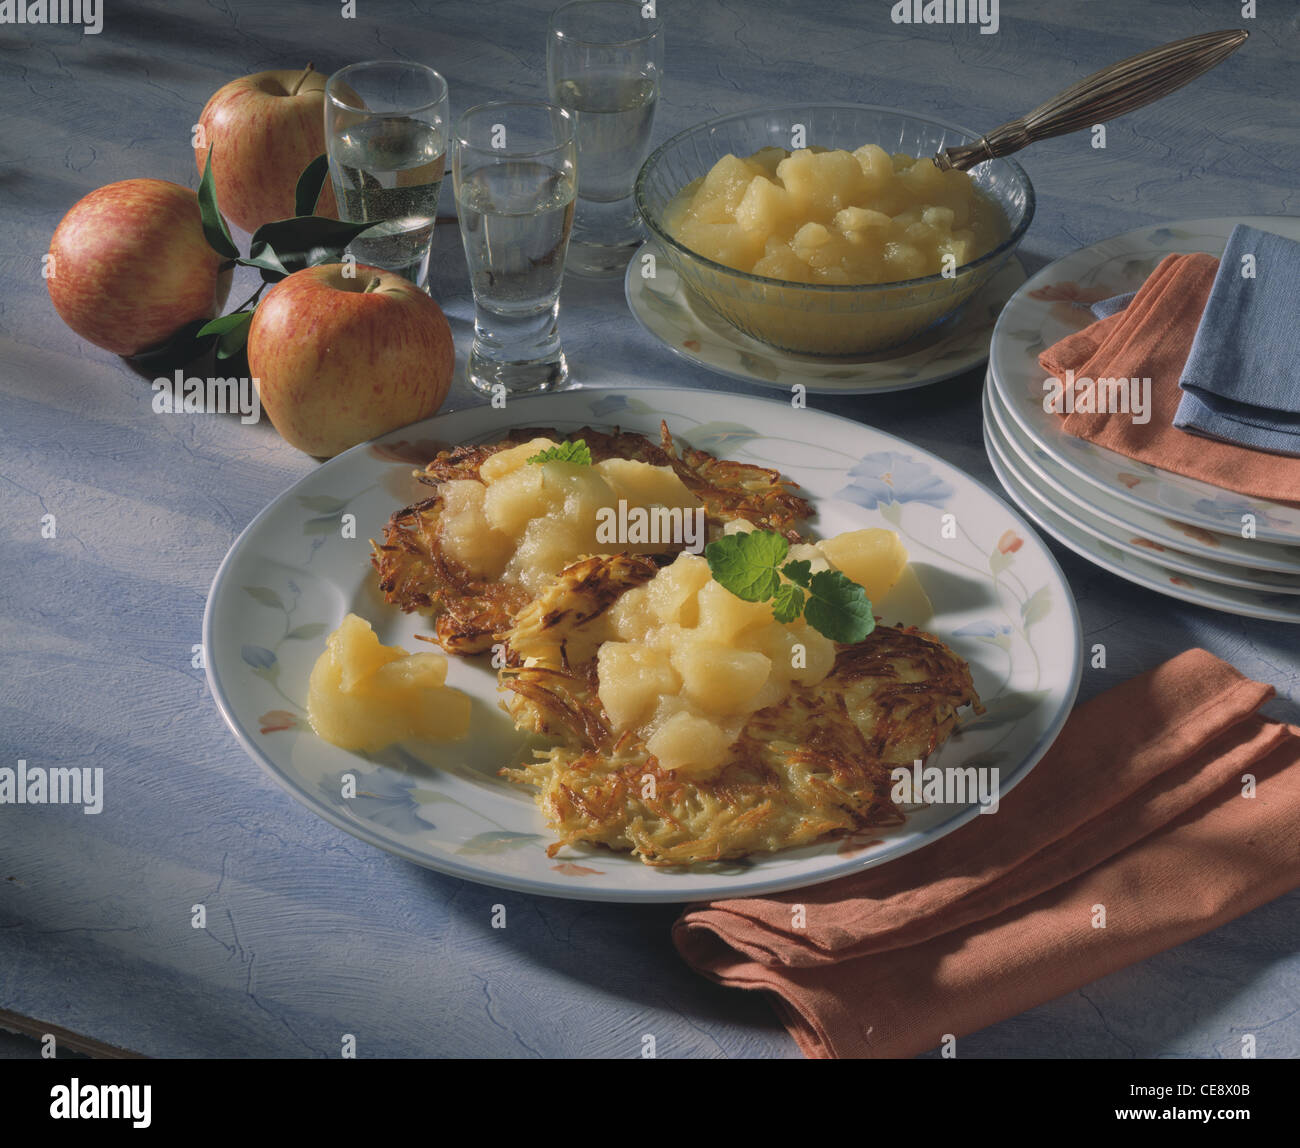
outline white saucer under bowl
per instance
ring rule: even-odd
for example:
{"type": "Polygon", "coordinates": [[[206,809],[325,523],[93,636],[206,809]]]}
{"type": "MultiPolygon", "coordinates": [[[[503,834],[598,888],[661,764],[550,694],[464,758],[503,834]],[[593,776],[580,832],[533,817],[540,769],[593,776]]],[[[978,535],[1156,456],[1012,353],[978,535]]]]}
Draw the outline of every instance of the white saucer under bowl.
{"type": "Polygon", "coordinates": [[[652,243],[647,243],[629,263],[624,288],[630,310],[641,326],[674,353],[712,371],[761,386],[788,391],[795,384],[803,384],[809,393],[836,394],[882,393],[925,386],[962,373],[981,364],[988,356],[991,336],[999,313],[1027,276],[1015,257],[954,317],[901,346],[867,356],[828,358],[783,351],[743,334],[696,297],[684,284],[652,243]]]}

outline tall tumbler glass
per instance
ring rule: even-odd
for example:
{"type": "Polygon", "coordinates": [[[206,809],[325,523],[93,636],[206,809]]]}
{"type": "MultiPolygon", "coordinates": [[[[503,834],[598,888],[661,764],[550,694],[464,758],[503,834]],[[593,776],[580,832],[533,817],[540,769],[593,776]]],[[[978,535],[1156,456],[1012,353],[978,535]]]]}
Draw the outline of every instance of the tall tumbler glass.
{"type": "Polygon", "coordinates": [[[502,99],[471,108],[462,115],[455,128],[453,174],[459,221],[475,303],[475,334],[467,365],[467,380],[479,391],[493,393],[500,384],[508,394],[551,389],[567,382],[568,368],[558,334],[559,295],[574,212],[577,183],[577,158],[573,117],[565,109],[540,101],[502,99]]]}
{"type": "Polygon", "coordinates": [[[570,269],[581,274],[604,276],[621,275],[644,237],[633,197],[635,178],[648,153],[663,64],[663,30],[653,4],[629,0],[570,0],[552,13],[548,34],[548,83],[552,101],[570,110],[576,119],[579,162],[578,204],[569,260],[570,269]]]}
{"type": "Polygon", "coordinates": [[[358,261],[398,273],[425,288],[440,189],[444,178],[449,111],[447,83],[439,73],[421,64],[398,61],[373,61],[351,65],[333,74],[326,84],[325,125],[329,165],[341,219],[352,222],[372,220],[377,224],[354,239],[347,249],[358,261]]]}

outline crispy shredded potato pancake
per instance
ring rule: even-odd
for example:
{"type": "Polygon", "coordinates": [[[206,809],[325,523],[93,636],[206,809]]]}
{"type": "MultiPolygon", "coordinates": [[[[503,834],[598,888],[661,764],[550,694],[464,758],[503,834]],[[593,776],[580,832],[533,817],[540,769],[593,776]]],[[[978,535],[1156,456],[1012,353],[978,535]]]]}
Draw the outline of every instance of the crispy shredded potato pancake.
{"type": "MultiPolygon", "coordinates": [[[[685,446],[679,450],[665,424],[661,424],[661,442],[656,445],[644,436],[619,430],[604,432],[588,427],[563,433],[547,428],[516,429],[501,443],[457,447],[439,454],[418,477],[436,490],[431,497],[393,513],[380,544],[373,543],[372,563],[379,575],[379,586],[389,603],[433,617],[438,642],[448,653],[467,654],[485,650],[510,627],[514,615],[533,598],[521,585],[476,574],[449,556],[443,537],[444,499],[438,488],[449,482],[465,480],[484,482],[479,470],[491,456],[541,437],[586,441],[594,463],[621,458],[669,468],[704,506],[709,539],[715,537],[729,520],[746,519],[760,529],[777,531],[793,543],[804,540],[797,526],[813,509],[776,470],[728,460],[685,446]]],[[[683,547],[669,543],[659,557],[667,561],[683,547]]]]}
{"type": "MultiPolygon", "coordinates": [[[[951,734],[965,705],[982,711],[967,664],[933,636],[913,627],[879,625],[863,642],[837,645],[798,619],[786,624],[731,595],[713,579],[705,561],[658,537],[611,554],[600,534],[580,532],[613,493],[642,505],[702,516],[706,542],[737,529],[773,530],[795,545],[812,541],[799,532],[813,508],[779,472],[678,446],[662,423],[660,443],[623,430],[520,428],[496,444],[463,446],[442,452],[418,475],[434,494],[393,514],[371,559],[387,602],[432,617],[437,641],[449,653],[472,654],[504,641],[506,666],[498,673],[503,705],[517,726],[554,742],[530,763],[500,771],[512,782],[531,787],[555,840],[550,855],[566,845],[602,845],[661,868],[715,861],[809,844],[831,835],[903,822],[905,814],[891,801],[891,769],[929,756],[951,734]],[[549,448],[581,438],[588,446],[592,464],[556,456],[549,448]]],[[[886,593],[906,564],[906,551],[889,531],[862,530],[792,552],[886,593]]]]}
{"type": "Polygon", "coordinates": [[[659,567],[646,557],[590,557],[564,570],[540,597],[521,612],[506,638],[513,665],[501,673],[506,706],[518,726],[559,742],[531,764],[501,772],[513,781],[537,788],[539,805],[557,838],[549,853],[569,844],[602,844],[656,866],[686,865],[809,844],[831,833],[900,823],[905,817],[890,799],[890,769],[928,756],[949,736],[961,706],[980,707],[967,664],[937,639],[913,627],[879,626],[861,643],[838,646],[831,674],[814,686],[795,685],[783,701],[749,716],[720,771],[708,779],[687,780],[662,767],[633,731],[615,732],[598,696],[596,663],[582,629],[629,589],[654,577],[659,567]]]}

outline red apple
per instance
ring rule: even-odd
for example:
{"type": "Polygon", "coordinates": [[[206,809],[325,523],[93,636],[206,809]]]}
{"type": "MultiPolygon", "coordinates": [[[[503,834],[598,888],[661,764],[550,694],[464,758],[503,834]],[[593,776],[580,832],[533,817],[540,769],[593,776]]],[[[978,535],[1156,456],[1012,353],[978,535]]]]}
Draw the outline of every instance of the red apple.
{"type": "MultiPolygon", "coordinates": [[[[202,174],[212,148],[212,167],[218,203],[224,215],[249,234],[265,223],[294,216],[296,182],[307,164],[326,151],[324,128],[325,77],[308,66],[306,70],[270,70],[246,76],[224,85],[209,99],[200,116],[194,151],[197,168],[202,174]]],[[[333,189],[327,178],[316,208],[317,215],[338,218],[333,189]]]]}
{"type": "Polygon", "coordinates": [[[397,274],[364,265],[327,264],[304,268],[276,284],[258,305],[250,325],[247,350],[250,373],[256,379],[262,407],[285,441],[311,455],[328,457],[385,432],[432,415],[445,399],[453,375],[454,353],[451,331],[442,310],[425,292],[397,274]]]}
{"type": "Polygon", "coordinates": [[[83,197],[66,214],[51,239],[48,287],[54,307],[73,332],[100,347],[120,355],[133,355],[161,344],[187,323],[219,314],[230,290],[231,272],[219,270],[224,260],[206,243],[196,191],[171,182],[151,179],[135,179],[110,184],[83,197]]]}

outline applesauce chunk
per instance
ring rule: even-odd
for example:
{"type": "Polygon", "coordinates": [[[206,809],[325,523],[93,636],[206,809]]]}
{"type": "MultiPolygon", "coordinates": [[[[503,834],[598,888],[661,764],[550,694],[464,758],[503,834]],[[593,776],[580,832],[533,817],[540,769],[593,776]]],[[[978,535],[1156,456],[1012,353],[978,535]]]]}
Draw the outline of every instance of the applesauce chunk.
{"type": "Polygon", "coordinates": [[[350,613],[327,640],[327,646],[314,665],[309,681],[308,714],[314,731],[325,740],[344,749],[373,752],[397,742],[414,738],[436,740],[462,738],[469,728],[470,700],[467,694],[445,685],[448,663],[443,655],[431,652],[408,653],[400,647],[383,646],[367,621],[350,613]]]}
{"type": "MultiPolygon", "coordinates": [[[[837,645],[800,618],[786,624],[775,620],[771,603],[744,601],[713,579],[706,557],[683,553],[647,581],[628,589],[606,611],[582,623],[548,626],[549,617],[578,617],[578,610],[529,609],[522,613],[508,643],[526,667],[574,667],[594,659],[600,701],[614,733],[634,732],[662,767],[694,781],[712,777],[722,766],[752,714],[783,702],[797,686],[816,686],[832,672],[837,645]]],[[[907,553],[893,531],[872,529],[847,532],[819,543],[791,545],[788,559],[809,561],[812,572],[834,568],[861,585],[873,599],[885,596],[898,580],[907,562],[907,553]]],[[[753,528],[743,520],[728,524],[728,532],[753,528]]]]}
{"type": "Polygon", "coordinates": [[[556,573],[583,555],[618,553],[658,553],[682,549],[682,544],[611,539],[605,528],[622,503],[626,510],[660,508],[677,514],[679,522],[684,514],[702,514],[703,505],[670,467],[615,457],[589,465],[557,460],[531,463],[527,460],[557,446],[550,438],[539,438],[494,454],[483,462],[477,479],[455,479],[440,484],[443,509],[441,538],[446,555],[477,576],[515,584],[534,594],[556,573]]]}

